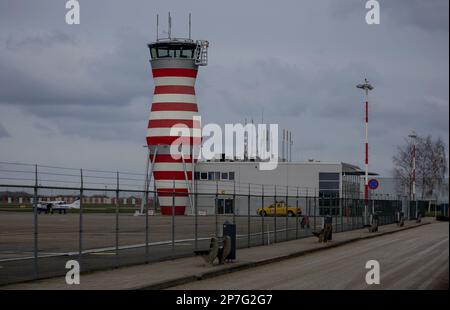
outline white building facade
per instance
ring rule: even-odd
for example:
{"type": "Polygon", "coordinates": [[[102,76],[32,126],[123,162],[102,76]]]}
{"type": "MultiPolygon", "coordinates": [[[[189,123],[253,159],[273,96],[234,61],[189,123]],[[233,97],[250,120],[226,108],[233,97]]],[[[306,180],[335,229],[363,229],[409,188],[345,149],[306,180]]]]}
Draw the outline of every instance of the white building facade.
{"type": "MultiPolygon", "coordinates": [[[[301,163],[287,162],[280,162],[275,170],[259,170],[259,162],[245,161],[203,161],[195,164],[195,180],[192,191],[197,194],[192,196],[193,204],[197,205],[199,212],[203,214],[213,214],[217,212],[221,214],[230,214],[234,211],[236,215],[255,215],[258,208],[269,205],[276,201],[287,201],[289,206],[294,206],[298,203],[302,209],[314,198],[350,198],[361,199],[360,188],[361,176],[363,172],[358,166],[340,162],[305,162],[301,163]],[[250,208],[248,207],[250,199],[250,208]]],[[[188,206],[186,214],[193,214],[192,208],[188,206]]],[[[320,206],[316,206],[317,214],[320,206]]]]}

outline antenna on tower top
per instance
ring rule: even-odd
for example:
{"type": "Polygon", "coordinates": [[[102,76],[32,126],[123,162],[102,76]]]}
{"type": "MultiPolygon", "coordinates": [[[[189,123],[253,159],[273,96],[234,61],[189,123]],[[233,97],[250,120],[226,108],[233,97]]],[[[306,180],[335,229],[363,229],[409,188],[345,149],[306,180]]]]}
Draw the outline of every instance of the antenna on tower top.
{"type": "Polygon", "coordinates": [[[159,14],[157,14],[156,19],[156,41],[160,40],[159,39],[159,14]]]}
{"type": "Polygon", "coordinates": [[[191,38],[191,13],[189,13],[189,41],[191,38]]]}
{"type": "Polygon", "coordinates": [[[168,16],[168,38],[171,39],[171,16],[169,11],[168,16]]]}

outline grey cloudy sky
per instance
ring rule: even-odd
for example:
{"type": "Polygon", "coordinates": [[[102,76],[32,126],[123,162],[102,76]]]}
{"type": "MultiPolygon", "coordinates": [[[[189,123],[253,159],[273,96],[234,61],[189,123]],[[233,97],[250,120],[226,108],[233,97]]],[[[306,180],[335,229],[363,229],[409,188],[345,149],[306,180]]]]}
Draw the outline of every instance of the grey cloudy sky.
{"type": "Polygon", "coordinates": [[[193,12],[193,38],[210,40],[209,65],[201,68],[197,85],[198,101],[203,122],[232,123],[252,118],[259,122],[264,110],[264,121],[292,130],[294,137],[294,160],[316,159],[326,161],[343,161],[362,165],[364,129],[363,120],[363,93],[354,87],[367,76],[377,89],[371,93],[370,112],[370,153],[371,169],[384,174],[390,174],[395,146],[401,143],[412,128],[422,135],[440,136],[449,144],[449,31],[448,0],[381,0],[381,24],[368,26],[365,22],[365,0],[243,1],[143,1],[81,0],[81,25],[72,26],[65,24],[65,0],[24,1],[20,0],[0,0],[0,160],[115,170],[141,171],[145,163],[145,135],[153,87],[146,43],[155,39],[156,14],[161,13],[161,30],[166,30],[165,17],[168,11],[172,11],[174,36],[187,36],[187,14],[193,12]]]}

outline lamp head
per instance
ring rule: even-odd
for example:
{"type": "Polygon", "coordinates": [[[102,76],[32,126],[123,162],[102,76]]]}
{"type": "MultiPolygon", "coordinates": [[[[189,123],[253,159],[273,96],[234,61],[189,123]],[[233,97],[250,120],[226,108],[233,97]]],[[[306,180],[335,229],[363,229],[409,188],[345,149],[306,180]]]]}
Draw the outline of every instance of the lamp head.
{"type": "Polygon", "coordinates": [[[417,137],[417,135],[415,131],[414,130],[407,136],[413,139],[416,139],[417,137]]]}

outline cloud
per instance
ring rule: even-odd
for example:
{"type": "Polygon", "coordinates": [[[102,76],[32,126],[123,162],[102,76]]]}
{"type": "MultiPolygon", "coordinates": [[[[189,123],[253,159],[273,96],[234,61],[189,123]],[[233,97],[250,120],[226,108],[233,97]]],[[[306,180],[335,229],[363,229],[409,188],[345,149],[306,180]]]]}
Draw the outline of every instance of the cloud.
{"type": "MultiPolygon", "coordinates": [[[[392,168],[391,159],[396,146],[411,129],[425,135],[441,136],[448,142],[448,1],[380,1],[382,10],[382,24],[373,28],[365,24],[365,1],[285,1],[281,3],[254,1],[223,3],[172,1],[138,1],[125,5],[120,1],[94,1],[82,3],[81,26],[64,25],[64,6],[48,1],[33,2],[16,0],[0,3],[0,137],[4,137],[0,157],[31,162],[44,159],[45,150],[59,146],[48,160],[63,165],[88,163],[111,169],[143,166],[140,160],[153,88],[146,43],[154,38],[155,16],[171,10],[174,17],[174,35],[185,35],[187,12],[193,12],[193,37],[210,39],[209,66],[200,68],[196,91],[203,122],[228,123],[243,122],[245,118],[259,122],[263,116],[264,121],[294,131],[294,160],[318,159],[362,164],[364,125],[363,93],[354,86],[366,77],[376,86],[370,97],[370,125],[371,169],[387,174],[392,168]],[[30,140],[37,152],[29,154],[27,145],[30,140]],[[111,155],[111,160],[102,160],[111,155]]],[[[161,22],[161,31],[167,27],[161,22]]]]}
{"type": "Polygon", "coordinates": [[[435,32],[435,31],[442,32],[448,32],[449,28],[449,2],[440,0],[429,1],[415,0],[404,1],[396,0],[390,0],[388,1],[380,1],[381,7],[385,8],[391,19],[400,24],[414,26],[426,31],[435,32]]]}
{"type": "MultiPolygon", "coordinates": [[[[449,2],[445,0],[424,1],[422,0],[378,0],[380,5],[381,25],[387,24],[391,27],[412,27],[427,32],[448,32],[449,28],[449,2]]],[[[359,19],[361,28],[365,22],[365,16],[368,11],[365,7],[366,1],[358,1],[351,0],[335,2],[330,5],[333,18],[345,20],[359,19]]]]}
{"type": "Polygon", "coordinates": [[[8,131],[6,129],[2,124],[1,122],[0,125],[0,138],[6,138],[10,137],[10,135],[8,131]]]}

